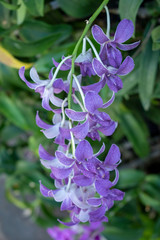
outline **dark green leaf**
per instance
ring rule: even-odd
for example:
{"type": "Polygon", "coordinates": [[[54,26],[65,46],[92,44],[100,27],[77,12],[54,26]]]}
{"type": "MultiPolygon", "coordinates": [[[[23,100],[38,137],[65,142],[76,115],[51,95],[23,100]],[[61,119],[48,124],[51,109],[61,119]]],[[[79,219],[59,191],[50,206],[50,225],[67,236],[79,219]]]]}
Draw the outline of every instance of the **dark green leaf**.
{"type": "Polygon", "coordinates": [[[160,49],[160,26],[157,26],[157,27],[153,29],[151,34],[153,42],[152,48],[154,49],[152,50],[156,50],[160,49]]]}
{"type": "Polygon", "coordinates": [[[62,0],[57,0],[60,6],[63,10],[65,12],[69,15],[78,18],[83,18],[88,16],[92,14],[98,7],[102,2],[102,0],[84,0],[68,0],[70,1],[62,0]]]}
{"type": "Polygon", "coordinates": [[[23,42],[19,40],[15,40],[7,37],[2,41],[2,44],[4,47],[6,49],[11,53],[16,56],[23,57],[29,57],[34,56],[37,54],[43,53],[42,52],[55,44],[57,44],[69,37],[71,33],[71,29],[70,26],[66,25],[59,25],[59,27],[55,26],[56,30],[54,32],[54,28],[53,26],[53,31],[51,35],[45,37],[37,41],[29,42],[31,43],[25,42],[23,42]]]}
{"type": "Polygon", "coordinates": [[[143,192],[139,192],[139,196],[141,201],[144,205],[152,207],[159,212],[160,212],[160,200],[158,199],[153,198],[153,196],[143,192]]]}
{"type": "Polygon", "coordinates": [[[158,124],[159,126],[160,122],[160,110],[159,106],[155,106],[153,104],[147,112],[145,112],[145,114],[150,120],[156,124],[158,124]]]}
{"type": "Polygon", "coordinates": [[[145,49],[143,50],[140,67],[139,82],[139,92],[141,101],[143,106],[145,110],[148,110],[150,106],[150,102],[152,97],[154,85],[155,83],[157,68],[158,66],[159,52],[153,52],[152,50],[152,46],[151,39],[150,39],[147,44],[145,49]]]}
{"type": "Polygon", "coordinates": [[[44,0],[37,0],[39,1],[35,0],[23,0],[23,1],[27,8],[30,13],[35,16],[43,16],[44,12],[44,0]]]}
{"type": "Polygon", "coordinates": [[[22,102],[18,101],[14,98],[11,98],[6,95],[3,92],[0,96],[0,112],[11,122],[22,129],[27,130],[36,129],[36,127],[33,113],[32,113],[31,109],[29,109],[25,106],[24,106],[22,102]]]}
{"type": "Polygon", "coordinates": [[[139,170],[129,169],[124,169],[119,171],[120,175],[120,176],[118,184],[118,188],[123,189],[129,188],[137,186],[139,186],[142,181],[143,181],[145,177],[145,173],[139,170]]]}
{"type": "Polygon", "coordinates": [[[131,143],[136,153],[141,157],[142,157],[146,156],[149,152],[149,144],[147,140],[148,134],[144,129],[146,129],[146,127],[145,123],[142,118],[138,115],[138,117],[137,117],[126,109],[121,109],[120,114],[118,115],[120,123],[121,128],[123,129],[124,133],[131,143]]]}
{"type": "Polygon", "coordinates": [[[121,19],[127,18],[128,19],[132,20],[133,24],[135,25],[136,16],[139,8],[143,1],[144,0],[120,0],[119,3],[119,10],[121,19]]]}
{"type": "Polygon", "coordinates": [[[8,3],[4,0],[0,0],[0,4],[1,4],[5,7],[10,10],[17,10],[19,7],[19,5],[16,5],[8,3]]]}

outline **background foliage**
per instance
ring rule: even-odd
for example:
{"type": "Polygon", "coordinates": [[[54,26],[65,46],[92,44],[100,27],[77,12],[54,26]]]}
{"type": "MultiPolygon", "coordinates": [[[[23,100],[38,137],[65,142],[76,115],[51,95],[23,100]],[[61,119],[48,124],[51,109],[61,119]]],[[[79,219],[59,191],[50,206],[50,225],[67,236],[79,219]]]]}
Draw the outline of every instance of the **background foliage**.
{"type": "MultiPolygon", "coordinates": [[[[50,68],[53,67],[52,57],[59,61],[62,55],[70,54],[85,25],[85,20],[92,14],[102,1],[98,0],[72,0],[68,1],[64,0],[50,1],[38,0],[0,0],[0,137],[0,174],[6,173],[6,198],[19,208],[27,209],[32,219],[43,227],[57,225],[57,216],[65,217],[57,208],[58,204],[52,200],[43,198],[39,192],[39,178],[49,187],[53,187],[48,173],[40,164],[38,156],[38,144],[42,143],[53,152],[56,148],[51,141],[46,141],[35,122],[36,109],[40,110],[41,117],[49,121],[52,116],[41,108],[39,96],[26,87],[18,75],[18,69],[24,65],[28,70],[26,75],[29,79],[29,68],[34,64],[42,79],[47,79],[50,68]]],[[[102,139],[109,146],[114,142],[121,147],[123,161],[121,165],[119,188],[126,192],[126,198],[109,212],[109,222],[106,226],[104,234],[109,240],[135,239],[140,240],[160,240],[160,174],[159,170],[160,144],[160,75],[159,70],[160,28],[159,24],[160,6],[160,0],[120,0],[114,1],[110,0],[109,5],[111,16],[111,32],[113,34],[120,19],[129,18],[134,22],[135,30],[133,41],[141,39],[141,44],[138,49],[132,50],[129,54],[135,59],[135,70],[123,79],[124,87],[117,95],[115,103],[108,109],[111,117],[119,122],[119,126],[113,137],[102,139]]],[[[96,21],[101,27],[106,28],[106,19],[105,12],[102,12],[96,21]]],[[[108,98],[108,90],[106,86],[101,93],[105,102],[108,98]]],[[[95,150],[100,145],[97,141],[94,145],[95,150]]]]}

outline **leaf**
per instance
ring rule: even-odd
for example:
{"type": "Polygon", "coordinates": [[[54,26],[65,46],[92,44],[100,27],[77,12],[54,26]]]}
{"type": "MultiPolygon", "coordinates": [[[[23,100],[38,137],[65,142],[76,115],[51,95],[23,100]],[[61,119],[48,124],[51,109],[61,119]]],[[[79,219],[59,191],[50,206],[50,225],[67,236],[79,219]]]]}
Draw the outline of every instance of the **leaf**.
{"type": "Polygon", "coordinates": [[[65,39],[70,35],[72,31],[72,27],[68,24],[61,24],[51,25],[41,21],[33,19],[29,19],[31,20],[26,20],[21,27],[20,26],[19,33],[21,38],[28,42],[37,41],[46,37],[48,37],[52,35],[56,35],[60,33],[61,33],[61,37],[64,37],[61,39],[65,39]]]}
{"type": "Polygon", "coordinates": [[[160,124],[160,111],[159,106],[155,106],[153,104],[147,112],[145,112],[145,115],[153,122],[158,125],[160,124]]]}
{"type": "Polygon", "coordinates": [[[135,25],[136,16],[139,8],[143,1],[144,0],[120,0],[119,3],[119,10],[121,19],[127,18],[128,19],[132,20],[133,24],[135,25]]]}
{"type": "Polygon", "coordinates": [[[127,239],[131,240],[140,239],[141,235],[142,237],[143,229],[138,228],[134,229],[133,227],[129,228],[125,228],[125,230],[119,226],[120,227],[114,226],[107,226],[105,229],[105,230],[102,235],[104,234],[105,237],[109,240],[122,240],[127,239]]]}
{"type": "Polygon", "coordinates": [[[18,101],[14,98],[10,98],[6,95],[3,93],[1,93],[0,98],[0,112],[11,122],[22,129],[27,130],[35,130],[36,128],[34,117],[32,111],[25,106],[19,101],[18,101]]]}
{"type": "Polygon", "coordinates": [[[150,39],[147,44],[145,49],[143,50],[140,67],[139,84],[139,92],[141,101],[143,106],[145,110],[148,110],[150,106],[150,103],[152,96],[155,82],[157,69],[158,68],[159,52],[153,52],[152,49],[151,39],[150,39]]]}
{"type": "Polygon", "coordinates": [[[73,17],[79,18],[83,18],[88,16],[92,14],[98,7],[102,2],[102,0],[84,0],[68,0],[70,1],[62,0],[57,0],[57,1],[64,12],[73,17]]]}
{"type": "Polygon", "coordinates": [[[133,115],[129,110],[122,108],[118,116],[119,117],[120,125],[124,132],[124,133],[131,143],[134,150],[140,157],[142,157],[146,156],[149,152],[149,144],[147,140],[148,136],[148,132],[146,132],[146,128],[147,130],[145,123],[138,113],[136,117],[134,113],[133,115]],[[145,132],[144,130],[145,128],[145,132]]]}
{"type": "Polygon", "coordinates": [[[12,67],[18,69],[23,66],[25,66],[26,69],[30,68],[33,64],[31,63],[25,63],[20,61],[12,56],[7,50],[0,46],[0,62],[10,67],[12,67]]]}
{"type": "Polygon", "coordinates": [[[158,199],[156,199],[149,195],[143,192],[139,192],[139,197],[141,201],[144,205],[152,207],[159,212],[160,212],[160,200],[158,199]]]}
{"type": "Polygon", "coordinates": [[[160,49],[160,26],[158,26],[153,29],[151,34],[153,42],[152,47],[153,51],[155,51],[159,49],[160,49]]]}
{"type": "Polygon", "coordinates": [[[18,25],[22,24],[26,16],[26,7],[23,2],[22,0],[18,0],[18,4],[20,4],[20,6],[16,13],[17,15],[17,23],[18,25]]]}
{"type": "Polygon", "coordinates": [[[44,14],[44,0],[37,0],[39,1],[35,0],[23,0],[23,1],[27,8],[30,13],[35,16],[43,16],[44,14]]]}
{"type": "Polygon", "coordinates": [[[71,32],[71,30],[70,26],[66,25],[59,25],[58,30],[56,25],[56,31],[54,31],[54,27],[53,26],[52,34],[37,41],[29,42],[24,42],[19,40],[15,40],[11,38],[7,37],[2,41],[2,45],[12,54],[19,57],[31,57],[41,53],[50,47],[57,44],[61,42],[70,36],[71,32]]]}
{"type": "Polygon", "coordinates": [[[119,181],[117,185],[118,188],[123,189],[139,186],[142,181],[143,181],[145,177],[145,173],[139,170],[131,169],[123,169],[119,171],[120,177],[119,176],[119,181]]]}
{"type": "Polygon", "coordinates": [[[5,2],[7,1],[1,0],[0,0],[0,4],[1,4],[5,7],[10,10],[17,10],[19,7],[19,5],[16,5],[5,2]]]}

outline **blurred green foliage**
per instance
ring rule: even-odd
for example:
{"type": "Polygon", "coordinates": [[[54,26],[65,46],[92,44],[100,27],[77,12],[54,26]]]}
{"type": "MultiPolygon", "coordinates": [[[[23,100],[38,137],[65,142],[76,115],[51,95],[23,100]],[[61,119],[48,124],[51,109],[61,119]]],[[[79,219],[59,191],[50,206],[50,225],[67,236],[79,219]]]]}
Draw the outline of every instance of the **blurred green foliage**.
{"type": "MultiPolygon", "coordinates": [[[[0,0],[0,40],[1,44],[0,55],[0,173],[6,174],[6,197],[19,208],[28,209],[33,220],[44,227],[51,226],[58,223],[56,219],[59,215],[58,204],[52,200],[43,198],[39,191],[39,180],[41,179],[45,185],[52,188],[52,182],[47,171],[40,165],[38,157],[38,145],[41,143],[53,152],[56,148],[51,141],[46,140],[35,123],[35,116],[36,110],[40,110],[41,116],[49,121],[52,116],[41,108],[39,96],[26,87],[19,77],[17,69],[20,63],[28,68],[31,64],[36,67],[42,79],[46,79],[50,70],[53,66],[52,57],[59,61],[62,55],[70,54],[85,25],[84,20],[91,15],[102,1],[88,0],[72,0],[68,1],[62,0],[53,1],[47,0],[14,0],[10,1],[0,0]]],[[[110,138],[102,138],[108,147],[114,142],[118,144],[122,151],[122,162],[118,187],[126,192],[126,196],[124,200],[113,208],[109,213],[109,221],[106,225],[104,235],[110,240],[134,239],[141,240],[160,240],[160,176],[158,166],[155,159],[159,157],[160,136],[160,77],[159,70],[160,28],[158,24],[160,12],[160,0],[150,0],[146,1],[140,0],[120,0],[114,1],[110,0],[109,7],[111,14],[111,32],[114,32],[119,20],[118,11],[121,18],[130,18],[135,25],[134,41],[140,39],[142,45],[128,53],[135,59],[135,69],[127,77],[123,77],[123,89],[116,96],[116,100],[112,106],[107,109],[112,118],[120,122],[115,134],[110,138]]],[[[95,22],[105,29],[106,25],[105,13],[103,11],[95,22]]],[[[110,97],[106,86],[101,93],[105,102],[110,97]]],[[[100,143],[96,142],[93,146],[98,149],[100,143]]],[[[92,79],[87,79],[90,83],[95,81],[92,79]]],[[[29,78],[28,69],[25,76],[29,78]]],[[[65,71],[62,77],[66,78],[65,71]]],[[[62,218],[67,216],[61,213],[62,218]]]]}

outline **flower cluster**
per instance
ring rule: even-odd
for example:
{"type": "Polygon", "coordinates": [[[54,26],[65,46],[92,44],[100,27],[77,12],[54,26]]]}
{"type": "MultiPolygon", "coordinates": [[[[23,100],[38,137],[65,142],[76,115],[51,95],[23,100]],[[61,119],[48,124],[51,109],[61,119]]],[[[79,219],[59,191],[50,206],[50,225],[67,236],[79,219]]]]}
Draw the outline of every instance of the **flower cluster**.
{"type": "Polygon", "coordinates": [[[48,111],[53,112],[53,122],[50,124],[45,123],[40,117],[37,111],[36,122],[44,134],[48,139],[54,139],[55,144],[59,144],[54,156],[50,154],[40,144],[39,151],[40,158],[42,164],[51,171],[50,177],[54,180],[55,189],[49,189],[40,182],[40,190],[43,196],[54,198],[56,202],[61,202],[61,210],[69,210],[71,221],[66,223],[58,221],[68,226],[72,226],[80,222],[103,222],[108,220],[105,215],[108,210],[114,205],[114,201],[118,201],[123,199],[125,193],[113,187],[117,184],[119,176],[117,167],[121,160],[121,155],[118,147],[114,143],[110,148],[103,162],[97,158],[105,149],[104,143],[98,152],[95,154],[88,139],[101,141],[100,132],[106,136],[111,136],[115,131],[117,124],[107,113],[101,110],[108,108],[113,102],[115,97],[115,93],[122,88],[122,81],[119,76],[125,75],[131,72],[134,67],[134,62],[132,58],[128,56],[122,61],[122,55],[120,50],[127,50],[132,49],[138,46],[139,42],[131,44],[122,44],[132,36],[134,29],[133,24],[130,20],[124,19],[119,24],[117,28],[113,40],[106,36],[100,27],[95,24],[92,28],[92,34],[96,42],[100,44],[100,52],[98,53],[90,39],[84,36],[82,53],[75,59],[75,64],[79,69],[80,75],[72,74],[72,56],[63,57],[61,62],[57,63],[53,58],[53,63],[55,67],[51,69],[47,80],[40,80],[35,68],[30,69],[30,76],[34,83],[30,83],[24,76],[25,69],[22,67],[19,72],[21,79],[31,88],[40,93],[42,100],[42,107],[48,111]],[[76,110],[68,108],[69,98],[62,99],[58,96],[62,91],[66,95],[70,93],[70,87],[71,79],[73,79],[72,90],[72,98],[76,110]],[[99,94],[101,89],[107,84],[112,93],[111,99],[105,103],[99,94]],[[94,75],[99,76],[99,81],[90,85],[84,86],[82,83],[86,75],[90,77],[94,75]],[[68,77],[65,81],[61,78],[57,78],[57,74],[61,71],[68,71],[68,77]],[[86,50],[86,42],[90,43],[91,49],[86,50]],[[111,172],[115,174],[111,178],[111,172]],[[76,111],[79,107],[80,111],[76,111]]]}
{"type": "Polygon", "coordinates": [[[51,238],[55,240],[75,240],[73,239],[82,240],[87,240],[85,239],[92,240],[105,240],[105,239],[101,234],[101,233],[104,229],[104,228],[101,222],[96,222],[98,223],[92,223],[88,226],[83,225],[75,226],[70,227],[70,229],[67,228],[61,229],[58,227],[48,228],[47,231],[51,238]]]}

